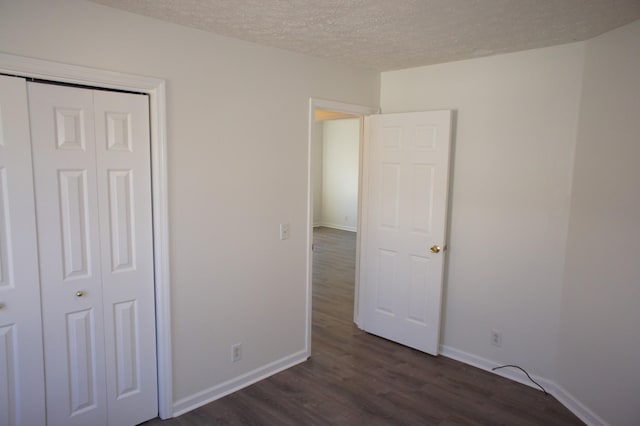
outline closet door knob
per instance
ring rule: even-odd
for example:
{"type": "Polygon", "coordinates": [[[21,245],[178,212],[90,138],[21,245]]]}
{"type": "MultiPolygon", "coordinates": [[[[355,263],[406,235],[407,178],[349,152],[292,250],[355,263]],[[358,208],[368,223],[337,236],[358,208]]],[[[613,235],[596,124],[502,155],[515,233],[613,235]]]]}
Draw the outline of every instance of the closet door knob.
{"type": "Polygon", "coordinates": [[[0,302],[0,310],[4,309],[6,307],[5,303],[0,302]]]}
{"type": "Polygon", "coordinates": [[[79,298],[84,296],[84,291],[80,290],[75,293],[75,296],[79,298]]]}

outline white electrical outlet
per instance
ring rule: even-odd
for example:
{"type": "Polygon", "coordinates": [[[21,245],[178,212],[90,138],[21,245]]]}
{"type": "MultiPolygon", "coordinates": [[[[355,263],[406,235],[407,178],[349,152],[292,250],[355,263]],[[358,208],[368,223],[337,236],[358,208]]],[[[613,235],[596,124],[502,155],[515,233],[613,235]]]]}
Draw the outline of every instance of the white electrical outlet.
{"type": "Polygon", "coordinates": [[[238,343],[231,346],[231,361],[235,363],[236,362],[240,361],[242,358],[242,343],[238,343]]]}
{"type": "Polygon", "coordinates": [[[501,347],[502,343],[502,332],[500,331],[495,330],[491,330],[491,344],[498,347],[501,347]]]}
{"type": "Polygon", "coordinates": [[[285,240],[289,238],[289,223],[282,223],[284,224],[280,224],[280,238],[281,240],[285,240]]]}

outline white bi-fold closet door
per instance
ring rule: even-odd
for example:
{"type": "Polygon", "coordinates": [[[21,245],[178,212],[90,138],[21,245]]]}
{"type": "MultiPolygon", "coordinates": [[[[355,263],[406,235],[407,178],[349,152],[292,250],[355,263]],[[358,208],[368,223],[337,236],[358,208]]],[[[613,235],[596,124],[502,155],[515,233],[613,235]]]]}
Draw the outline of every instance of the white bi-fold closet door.
{"type": "MultiPolygon", "coordinates": [[[[24,369],[44,371],[43,402],[33,401],[20,382],[14,380],[7,392],[8,405],[13,404],[14,423],[60,425],[133,425],[157,416],[156,362],[148,103],[146,96],[28,82],[24,82],[28,98],[32,164],[37,231],[39,283],[43,339],[33,335],[28,345],[17,340],[13,350],[19,361],[9,368],[15,378],[24,373],[24,369]],[[36,346],[39,339],[43,358],[37,366],[20,362],[24,351],[36,346]],[[46,406],[44,419],[35,423],[28,421],[28,407],[46,406]]],[[[20,335],[22,318],[17,318],[14,325],[15,334],[20,335]]],[[[15,242],[20,235],[12,235],[15,242]]]]}
{"type": "Polygon", "coordinates": [[[0,76],[0,425],[42,425],[45,418],[43,354],[37,243],[28,109],[26,85],[24,79],[0,76]]]}

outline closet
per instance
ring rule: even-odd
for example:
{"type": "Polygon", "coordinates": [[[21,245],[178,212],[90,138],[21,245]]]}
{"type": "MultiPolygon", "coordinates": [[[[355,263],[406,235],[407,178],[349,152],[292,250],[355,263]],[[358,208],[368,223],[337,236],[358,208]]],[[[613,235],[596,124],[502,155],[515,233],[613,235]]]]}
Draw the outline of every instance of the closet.
{"type": "Polygon", "coordinates": [[[156,358],[148,98],[144,95],[80,88],[33,82],[17,77],[0,76],[0,425],[135,425],[156,416],[158,412],[156,358]]]}

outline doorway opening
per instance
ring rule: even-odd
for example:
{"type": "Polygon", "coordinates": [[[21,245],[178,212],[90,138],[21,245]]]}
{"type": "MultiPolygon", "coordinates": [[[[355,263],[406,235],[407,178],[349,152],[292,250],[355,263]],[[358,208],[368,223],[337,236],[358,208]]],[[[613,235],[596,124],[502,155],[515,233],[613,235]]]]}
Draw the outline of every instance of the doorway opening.
{"type": "Polygon", "coordinates": [[[359,149],[361,118],[354,115],[316,109],[314,128],[315,132],[312,168],[314,181],[313,186],[314,218],[313,226],[312,319],[313,346],[316,356],[321,347],[320,341],[336,340],[335,335],[347,335],[353,326],[354,309],[356,243],[357,232],[359,149]]]}
{"type": "Polygon", "coordinates": [[[360,191],[362,178],[362,153],[364,116],[376,113],[377,109],[328,101],[310,99],[309,128],[308,226],[307,283],[307,356],[311,356],[311,337],[315,332],[321,340],[326,330],[346,327],[345,332],[358,322],[357,310],[359,225],[360,211],[360,191]]]}

